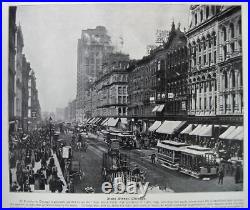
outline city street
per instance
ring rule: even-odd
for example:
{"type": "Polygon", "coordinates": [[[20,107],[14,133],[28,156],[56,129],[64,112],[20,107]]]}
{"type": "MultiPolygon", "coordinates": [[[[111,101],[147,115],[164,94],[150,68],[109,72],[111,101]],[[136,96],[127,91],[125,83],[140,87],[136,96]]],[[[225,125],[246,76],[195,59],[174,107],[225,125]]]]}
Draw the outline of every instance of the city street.
{"type": "MultiPolygon", "coordinates": [[[[241,191],[243,186],[242,184],[234,184],[234,176],[225,176],[223,185],[218,185],[218,178],[216,178],[206,181],[199,179],[194,178],[171,170],[164,167],[158,163],[154,164],[151,163],[150,155],[158,152],[154,149],[144,150],[132,149],[134,150],[121,150],[121,153],[126,153],[129,157],[129,161],[130,165],[138,165],[139,168],[146,171],[146,182],[149,182],[151,187],[154,189],[161,189],[162,192],[199,192],[234,191],[241,191]]],[[[81,181],[77,180],[74,180],[75,192],[78,193],[83,193],[85,192],[84,188],[89,186],[94,188],[96,193],[100,193],[101,191],[102,179],[101,175],[102,167],[102,163],[103,153],[107,152],[107,146],[103,139],[93,134],[89,134],[88,140],[89,144],[88,148],[86,152],[73,151],[73,160],[79,160],[81,168],[85,175],[81,181]]],[[[60,138],[64,139],[69,146],[71,139],[71,134],[60,135],[60,138]]]]}

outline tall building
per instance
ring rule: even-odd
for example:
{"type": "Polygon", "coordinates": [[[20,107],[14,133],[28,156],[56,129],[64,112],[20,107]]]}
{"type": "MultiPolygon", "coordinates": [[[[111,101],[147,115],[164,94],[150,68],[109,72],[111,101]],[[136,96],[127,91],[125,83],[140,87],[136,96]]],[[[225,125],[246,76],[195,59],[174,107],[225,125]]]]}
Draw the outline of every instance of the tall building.
{"type": "Polygon", "coordinates": [[[187,33],[188,43],[190,55],[189,84],[190,90],[189,115],[194,116],[201,121],[207,122],[207,116],[210,116],[209,120],[215,123],[243,124],[243,97],[242,52],[241,15],[241,6],[231,6],[197,5],[191,7],[191,20],[190,27],[187,33]]]}
{"type": "Polygon", "coordinates": [[[94,29],[90,29],[82,30],[81,38],[78,40],[77,53],[77,94],[76,98],[77,102],[77,120],[80,121],[86,117],[90,117],[91,113],[87,110],[85,106],[90,100],[90,95],[89,88],[91,84],[95,81],[102,68],[103,59],[105,55],[113,51],[113,48],[111,44],[111,40],[109,36],[105,27],[101,26],[98,26],[94,29]]]}
{"type": "MultiPolygon", "coordinates": [[[[11,121],[15,120],[14,117],[14,113],[15,93],[15,62],[16,48],[15,50],[16,44],[16,7],[12,6],[10,7],[9,8],[9,59],[8,57],[9,61],[8,86],[8,99],[9,117],[9,121],[11,121]]],[[[12,125],[15,123],[11,123],[12,125]]]]}
{"type": "Polygon", "coordinates": [[[15,116],[17,123],[17,125],[20,129],[22,126],[22,84],[22,79],[23,65],[22,67],[23,61],[23,46],[24,48],[23,36],[21,27],[20,24],[17,28],[16,41],[17,42],[16,47],[16,68],[15,87],[15,116]]]}
{"type": "Polygon", "coordinates": [[[103,64],[103,71],[98,78],[96,82],[92,85],[91,90],[92,100],[91,105],[92,103],[91,111],[92,115],[96,117],[108,117],[127,116],[127,111],[128,91],[127,93],[128,79],[127,66],[129,62],[129,55],[120,53],[112,53],[105,57],[103,64]]]}
{"type": "Polygon", "coordinates": [[[41,119],[41,109],[38,96],[38,92],[36,84],[36,78],[35,73],[32,69],[30,72],[29,79],[29,92],[28,111],[28,117],[29,121],[28,124],[28,128],[29,130],[34,129],[36,129],[41,119]]]}
{"type": "Polygon", "coordinates": [[[22,127],[24,131],[27,131],[28,127],[28,110],[29,92],[29,88],[28,90],[29,82],[29,76],[31,69],[30,64],[31,63],[27,62],[25,55],[23,55],[22,60],[22,127]]]}
{"type": "Polygon", "coordinates": [[[188,92],[187,87],[187,77],[188,67],[187,46],[186,48],[187,41],[185,35],[180,29],[180,23],[176,29],[174,22],[173,21],[172,27],[168,34],[168,39],[161,45],[150,51],[150,55],[146,56],[142,59],[136,62],[135,65],[129,68],[129,88],[128,86],[129,94],[129,115],[138,126],[135,129],[142,131],[146,131],[149,126],[156,120],[170,119],[174,119],[187,116],[187,97],[188,92]]]}

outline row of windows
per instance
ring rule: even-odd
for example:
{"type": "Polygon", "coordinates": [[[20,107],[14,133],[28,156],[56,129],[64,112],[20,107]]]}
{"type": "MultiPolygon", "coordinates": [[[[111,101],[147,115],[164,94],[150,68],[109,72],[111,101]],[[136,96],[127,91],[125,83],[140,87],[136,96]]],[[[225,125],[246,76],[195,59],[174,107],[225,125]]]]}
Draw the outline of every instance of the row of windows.
{"type": "Polygon", "coordinates": [[[204,7],[201,7],[201,9],[199,13],[197,11],[194,15],[194,24],[197,25],[198,23],[202,23],[204,20],[208,19],[210,15],[215,15],[215,14],[220,12],[220,10],[221,6],[205,6],[205,11],[204,10],[203,11],[204,7]],[[203,13],[205,12],[205,14],[203,13]]]}
{"type": "Polygon", "coordinates": [[[227,41],[230,37],[231,39],[235,38],[235,27],[237,27],[236,28],[238,35],[241,35],[242,34],[241,21],[242,20],[239,20],[236,26],[235,25],[236,24],[230,23],[229,26],[229,33],[227,33],[227,28],[224,26],[223,25],[221,32],[222,30],[223,36],[223,41],[227,41]]]}

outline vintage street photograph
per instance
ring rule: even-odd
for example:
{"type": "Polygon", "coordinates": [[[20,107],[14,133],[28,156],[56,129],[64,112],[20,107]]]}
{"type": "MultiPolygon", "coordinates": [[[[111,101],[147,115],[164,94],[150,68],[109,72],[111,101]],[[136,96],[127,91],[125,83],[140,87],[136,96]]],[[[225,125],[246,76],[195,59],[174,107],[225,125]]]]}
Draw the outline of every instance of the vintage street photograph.
{"type": "Polygon", "coordinates": [[[243,69],[243,46],[248,43],[243,40],[242,6],[234,4],[138,3],[75,3],[73,4],[16,4],[8,7],[8,85],[8,111],[6,110],[8,117],[8,148],[9,192],[17,194],[23,193],[128,194],[138,194],[142,197],[147,194],[158,193],[164,194],[175,193],[225,192],[243,191],[243,171],[248,151],[244,144],[247,126],[244,122],[246,100],[245,95],[247,69],[243,69]]]}

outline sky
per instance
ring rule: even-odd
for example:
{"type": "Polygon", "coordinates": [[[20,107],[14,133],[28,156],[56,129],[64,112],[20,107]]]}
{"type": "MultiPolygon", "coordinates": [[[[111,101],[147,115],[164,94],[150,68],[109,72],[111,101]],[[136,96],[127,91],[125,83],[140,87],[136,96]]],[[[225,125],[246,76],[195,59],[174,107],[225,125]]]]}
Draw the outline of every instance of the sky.
{"type": "Polygon", "coordinates": [[[31,68],[35,71],[40,102],[42,111],[47,111],[52,112],[58,107],[66,107],[69,101],[73,100],[76,96],[77,52],[77,41],[81,36],[81,30],[89,28],[94,28],[99,25],[106,27],[114,45],[118,43],[119,37],[122,36],[124,42],[122,51],[129,54],[131,59],[139,59],[146,55],[146,45],[154,44],[156,29],[170,30],[173,19],[176,25],[181,22],[181,29],[187,28],[189,13],[189,5],[177,4],[104,4],[91,3],[93,4],[49,5],[29,5],[17,7],[17,18],[16,23],[21,25],[24,39],[24,53],[27,59],[31,64],[31,68]]]}

